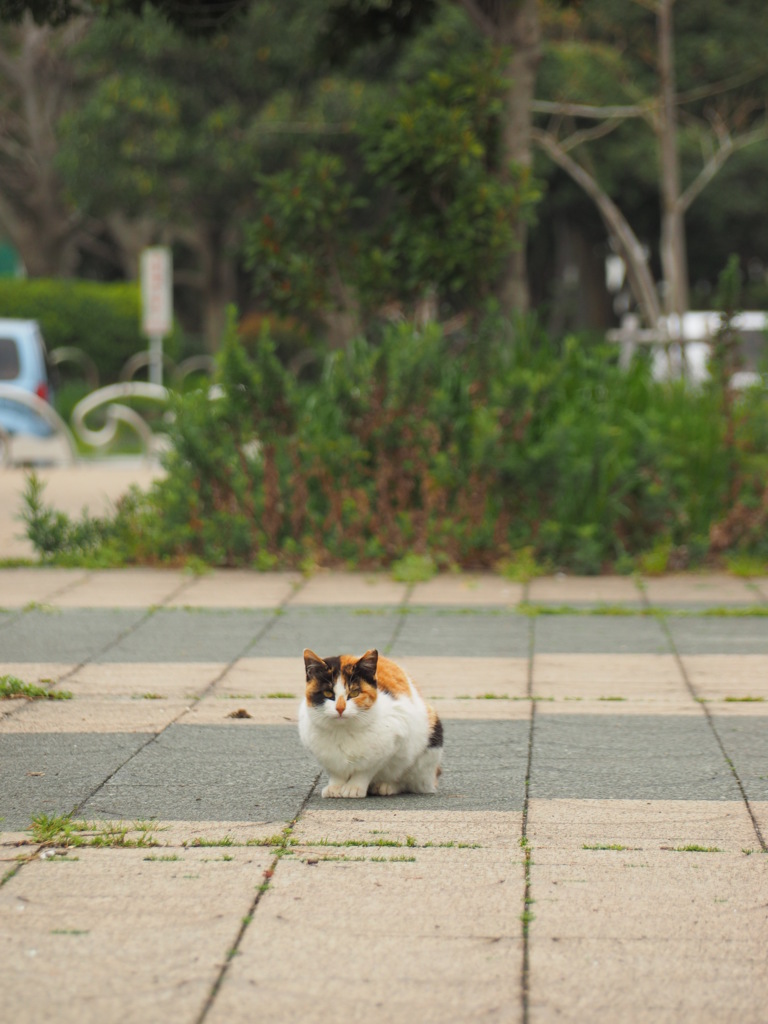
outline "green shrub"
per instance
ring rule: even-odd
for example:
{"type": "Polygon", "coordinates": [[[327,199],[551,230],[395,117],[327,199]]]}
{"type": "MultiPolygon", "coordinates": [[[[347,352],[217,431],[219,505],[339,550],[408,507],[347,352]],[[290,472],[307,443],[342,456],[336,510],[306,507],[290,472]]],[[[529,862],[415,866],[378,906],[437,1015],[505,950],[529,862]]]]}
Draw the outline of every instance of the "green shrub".
{"type": "Polygon", "coordinates": [[[140,330],[140,294],[138,283],[104,283],[78,280],[16,279],[0,279],[0,317],[29,318],[39,321],[49,351],[60,346],[75,346],[86,352],[94,361],[99,371],[101,385],[117,380],[121,369],[130,356],[147,348],[147,342],[140,330]]]}
{"type": "Polygon", "coordinates": [[[573,338],[551,342],[531,320],[513,325],[490,321],[470,341],[448,340],[434,327],[417,331],[407,325],[387,331],[377,345],[362,339],[328,357],[319,381],[298,382],[282,364],[267,333],[246,354],[231,320],[219,361],[220,398],[212,400],[203,391],[176,397],[165,478],[146,496],[133,495],[121,504],[105,543],[110,552],[134,561],[201,561],[208,564],[302,565],[327,562],[406,567],[515,565],[527,577],[537,563],[591,574],[615,566],[625,573],[644,552],[650,564],[705,557],[710,533],[722,549],[747,551],[764,544],[764,481],[768,472],[768,417],[764,396],[745,396],[729,424],[735,435],[724,445],[725,423],[716,386],[702,389],[653,381],[647,360],[639,356],[626,371],[618,366],[616,348],[573,338]]]}

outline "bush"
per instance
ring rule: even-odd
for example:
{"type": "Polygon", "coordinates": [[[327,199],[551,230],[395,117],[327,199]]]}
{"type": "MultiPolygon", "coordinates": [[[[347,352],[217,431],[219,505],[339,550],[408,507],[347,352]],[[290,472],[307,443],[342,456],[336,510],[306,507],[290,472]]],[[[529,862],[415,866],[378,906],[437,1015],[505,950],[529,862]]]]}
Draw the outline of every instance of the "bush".
{"type": "Polygon", "coordinates": [[[135,353],[146,349],[147,341],[140,330],[140,294],[138,283],[105,283],[75,280],[30,279],[26,280],[0,279],[0,317],[36,319],[40,324],[49,351],[60,346],[75,346],[86,352],[94,361],[99,371],[101,384],[116,381],[126,360],[135,353]]]}
{"type": "Polygon", "coordinates": [[[718,386],[699,389],[653,381],[647,360],[639,356],[626,372],[618,366],[616,348],[570,338],[554,343],[531,321],[514,326],[490,320],[471,341],[449,341],[436,329],[392,328],[376,346],[361,338],[347,351],[330,354],[318,382],[301,384],[282,364],[267,333],[246,354],[232,322],[219,357],[220,399],[198,392],[176,398],[166,476],[145,498],[133,497],[118,513],[110,539],[129,560],[193,560],[216,564],[300,565],[304,560],[358,565],[483,566],[538,562],[593,574],[609,567],[625,571],[643,551],[692,558],[705,556],[711,530],[721,549],[749,550],[760,541],[761,494],[768,467],[768,415],[764,394],[744,397],[730,423],[728,445],[718,386]]]}

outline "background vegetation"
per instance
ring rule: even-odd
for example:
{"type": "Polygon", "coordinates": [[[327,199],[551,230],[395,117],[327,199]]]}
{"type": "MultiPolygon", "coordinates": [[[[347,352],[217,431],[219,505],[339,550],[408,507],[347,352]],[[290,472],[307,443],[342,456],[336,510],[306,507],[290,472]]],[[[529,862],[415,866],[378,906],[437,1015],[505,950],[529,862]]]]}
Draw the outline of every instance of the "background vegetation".
{"type": "MultiPolygon", "coordinates": [[[[764,54],[768,9],[762,0],[727,5],[718,0],[508,0],[338,0],[173,2],[8,0],[0,12],[0,228],[20,252],[30,278],[133,281],[143,247],[160,242],[173,247],[176,309],[187,336],[182,349],[218,353],[220,399],[201,391],[176,398],[166,479],[148,496],[132,495],[113,520],[72,522],[52,511],[33,485],[28,498],[28,524],[42,551],[97,558],[272,565],[319,561],[379,565],[414,555],[435,566],[545,563],[590,572],[636,565],[681,566],[730,550],[766,559],[766,388],[736,394],[728,387],[738,351],[726,316],[708,385],[656,381],[642,357],[625,369],[601,339],[626,311],[655,326],[661,312],[767,305],[768,241],[762,225],[768,201],[768,66],[764,54]],[[613,294],[605,286],[605,261],[613,253],[623,257],[627,277],[613,294]],[[743,286],[740,300],[716,298],[716,276],[733,252],[730,295],[743,286]],[[242,313],[239,325],[225,316],[233,302],[242,313]]],[[[114,296],[102,314],[95,293],[30,281],[26,287],[53,345],[68,332],[86,338],[105,380],[136,340],[114,296]]],[[[23,293],[0,291],[3,313],[23,293]]]]}

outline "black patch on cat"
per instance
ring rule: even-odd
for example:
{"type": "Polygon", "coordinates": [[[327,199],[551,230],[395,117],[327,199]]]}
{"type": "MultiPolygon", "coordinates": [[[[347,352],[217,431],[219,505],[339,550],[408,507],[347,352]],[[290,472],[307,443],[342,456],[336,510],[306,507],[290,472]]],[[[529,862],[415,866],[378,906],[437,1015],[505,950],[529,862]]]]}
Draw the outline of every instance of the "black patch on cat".
{"type": "Polygon", "coordinates": [[[376,677],[376,671],[378,663],[378,650],[372,650],[366,652],[355,664],[353,670],[353,677],[357,677],[362,679],[372,686],[377,686],[376,677]]]}
{"type": "Polygon", "coordinates": [[[323,705],[329,698],[325,696],[323,691],[332,687],[334,678],[338,675],[341,665],[339,657],[329,657],[321,659],[324,664],[313,660],[306,665],[307,682],[314,684],[314,689],[308,694],[311,704],[318,707],[323,705]]]}
{"type": "Polygon", "coordinates": [[[428,746],[430,748],[443,747],[443,726],[440,719],[436,718],[435,722],[430,735],[428,746]]]}

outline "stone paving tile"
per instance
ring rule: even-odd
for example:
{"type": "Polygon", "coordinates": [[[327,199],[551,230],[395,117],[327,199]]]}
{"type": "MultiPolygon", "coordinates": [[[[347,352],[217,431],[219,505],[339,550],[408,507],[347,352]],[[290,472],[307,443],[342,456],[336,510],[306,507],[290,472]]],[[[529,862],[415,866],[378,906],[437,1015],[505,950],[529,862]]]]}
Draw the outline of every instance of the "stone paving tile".
{"type": "Polygon", "coordinates": [[[161,604],[183,585],[186,579],[183,572],[164,569],[140,568],[123,568],[114,570],[98,570],[89,573],[78,582],[50,599],[50,603],[59,608],[148,608],[154,605],[161,604]]]}
{"type": "Polygon", "coordinates": [[[0,569],[0,608],[22,608],[31,603],[47,604],[58,594],[87,577],[87,571],[79,569],[17,568],[0,569]]]}
{"type": "Polygon", "coordinates": [[[198,694],[222,673],[226,666],[219,662],[134,662],[128,663],[101,663],[82,666],[66,680],[66,688],[79,698],[98,696],[141,698],[148,694],[166,698],[188,699],[198,694]]]}
{"type": "Polygon", "coordinates": [[[248,653],[252,656],[298,658],[301,665],[302,651],[308,647],[321,656],[349,653],[362,655],[367,649],[376,648],[382,653],[386,652],[398,628],[399,618],[394,609],[380,608],[362,614],[360,609],[332,607],[288,607],[277,617],[269,630],[248,653]]]}
{"type": "Polygon", "coordinates": [[[303,579],[299,573],[261,573],[250,570],[228,569],[218,569],[201,576],[189,577],[186,585],[180,593],[168,602],[168,607],[212,608],[276,608],[287,600],[303,579]]]}
{"type": "Polygon", "coordinates": [[[531,702],[526,698],[519,697],[499,698],[476,697],[463,699],[439,698],[432,698],[430,702],[442,720],[486,721],[499,720],[528,722],[531,715],[531,702]]]}
{"type": "MultiPolygon", "coordinates": [[[[484,719],[480,721],[444,719],[445,755],[437,795],[404,794],[387,798],[371,797],[354,801],[352,806],[367,810],[380,806],[388,810],[405,810],[420,811],[454,809],[458,812],[487,810],[508,812],[522,810],[524,800],[529,726],[527,720],[498,720],[484,719]]],[[[319,795],[328,779],[324,773],[307,806],[314,810],[328,807],[328,802],[319,795]]]]}
{"type": "Polygon", "coordinates": [[[97,660],[101,663],[118,662],[196,662],[209,663],[213,661],[226,663],[243,653],[270,621],[272,614],[263,610],[228,610],[200,611],[180,609],[160,609],[97,660]]]}
{"type": "Polygon", "coordinates": [[[406,809],[388,810],[385,803],[373,809],[362,809],[354,804],[351,810],[338,809],[335,801],[329,805],[327,801],[321,809],[309,809],[303,813],[291,835],[302,846],[312,847],[324,843],[359,843],[395,842],[407,847],[411,839],[419,846],[452,844],[456,848],[478,845],[483,848],[509,851],[517,860],[521,857],[519,843],[522,832],[522,812],[429,810],[411,811],[406,809]]]}
{"type": "Polygon", "coordinates": [[[421,657],[414,655],[407,655],[399,659],[399,663],[409,674],[426,700],[492,694],[510,697],[525,697],[527,693],[528,662],[527,658],[499,657],[421,657]]]}
{"type": "Polygon", "coordinates": [[[221,821],[290,821],[298,811],[318,771],[314,762],[301,747],[296,730],[287,726],[254,725],[246,721],[233,720],[219,725],[173,724],[106,781],[82,810],[89,817],[117,819],[217,819],[221,821]]]}
{"type": "Polygon", "coordinates": [[[407,656],[443,656],[512,657],[523,658],[528,655],[530,631],[529,618],[494,609],[477,609],[465,612],[455,610],[423,608],[406,615],[391,650],[391,657],[403,659],[407,656]]]}
{"type": "Polygon", "coordinates": [[[687,618],[671,616],[667,621],[677,651],[682,655],[709,655],[714,654],[763,655],[768,654],[768,617],[720,617],[712,616],[687,618]]]}
{"type": "Polygon", "coordinates": [[[617,712],[603,715],[573,714],[538,714],[534,726],[530,794],[532,798],[737,800],[740,794],[732,774],[704,716],[628,715],[617,712]]]}
{"type": "MultiPolygon", "coordinates": [[[[0,675],[12,675],[26,683],[48,685],[52,680],[55,685],[63,677],[69,677],[69,675],[76,666],[75,662],[58,662],[54,661],[46,662],[16,662],[0,660],[0,675]]],[[[65,689],[70,689],[68,678],[61,686],[56,685],[52,688],[65,689]]],[[[2,720],[4,708],[0,703],[0,720],[2,720]]],[[[14,705],[5,704],[5,711],[14,705]]],[[[2,642],[0,638],[0,650],[2,650],[2,642]]]]}
{"type": "Polygon", "coordinates": [[[535,863],[531,871],[535,918],[530,927],[530,1020],[534,1022],[591,1020],[613,1022],[746,1021],[756,1024],[763,1019],[768,993],[768,976],[762,968],[768,928],[764,907],[768,894],[768,863],[764,856],[721,853],[575,851],[553,864],[535,863]]]}
{"type": "Polygon", "coordinates": [[[290,725],[297,731],[299,698],[235,697],[229,697],[222,694],[213,693],[195,702],[184,717],[184,725],[219,725],[230,724],[244,731],[255,725],[290,725]]]}
{"type": "Polygon", "coordinates": [[[768,801],[751,801],[750,806],[751,810],[755,817],[759,829],[762,835],[764,841],[768,846],[768,801]]]}
{"type": "Polygon", "coordinates": [[[768,701],[768,654],[733,654],[723,655],[712,654],[708,655],[683,655],[682,662],[687,675],[699,698],[722,701],[726,698],[763,697],[768,701]]]}
{"type": "Polygon", "coordinates": [[[691,573],[687,574],[644,578],[643,583],[648,601],[652,605],[706,605],[718,607],[732,605],[752,605],[761,603],[759,597],[750,585],[750,581],[721,573],[701,574],[691,573]]]}
{"type": "Polygon", "coordinates": [[[175,851],[178,861],[149,860],[163,852],[144,849],[77,849],[64,860],[58,858],[30,863],[0,890],[0,958],[4,964],[3,1011],[8,1020],[33,1022],[54,1019],[62,1024],[117,1020],[129,1024],[161,1019],[172,1024],[185,1024],[198,1019],[228,950],[232,947],[271,857],[269,850],[250,847],[235,849],[188,849],[175,851]]]}
{"type": "Polygon", "coordinates": [[[639,606],[643,603],[642,593],[632,578],[601,576],[577,577],[560,574],[555,576],[533,578],[530,582],[528,592],[528,601],[533,604],[574,605],[583,605],[596,606],[602,604],[610,605],[639,606]]]}
{"type": "Polygon", "coordinates": [[[560,701],[566,698],[598,698],[616,696],[634,700],[690,703],[691,699],[677,661],[673,655],[571,654],[537,654],[533,661],[532,672],[533,696],[552,697],[560,701]]]}
{"type": "Polygon", "coordinates": [[[260,697],[276,693],[290,693],[297,701],[304,694],[305,682],[304,666],[301,651],[292,657],[275,658],[265,657],[245,657],[237,661],[216,684],[214,693],[218,696],[239,696],[260,697]]]}
{"type": "Polygon", "coordinates": [[[108,645],[113,643],[125,632],[134,628],[145,614],[141,609],[69,609],[50,611],[34,609],[15,619],[0,631],[0,653],[4,662],[71,662],[76,664],[94,659],[108,645]]]}
{"type": "Polygon", "coordinates": [[[517,605],[522,601],[525,588],[523,584],[509,581],[502,577],[489,574],[462,574],[456,575],[442,574],[428,581],[416,583],[408,598],[408,606],[454,606],[459,608],[474,607],[508,607],[517,605]]]}
{"type": "Polygon", "coordinates": [[[758,846],[753,824],[743,800],[739,799],[714,802],[710,800],[540,799],[530,799],[528,810],[527,833],[536,861],[559,863],[583,846],[616,845],[649,851],[686,845],[715,846],[735,854],[758,846]]]}
{"type": "Polygon", "coordinates": [[[0,734],[73,733],[151,733],[160,731],[185,712],[190,705],[190,701],[159,699],[133,699],[129,697],[85,697],[64,701],[37,701],[28,703],[15,713],[0,720],[0,734]]]}
{"type": "Polygon", "coordinates": [[[292,858],[283,858],[231,965],[208,1019],[210,1024],[252,1021],[255,1000],[263,1018],[315,1022],[360,1018],[361,997],[365,1004],[365,1019],[373,1024],[411,1020],[458,1022],[477,1019],[508,1024],[522,1019],[519,991],[522,957],[519,918],[522,865],[502,852],[480,850],[366,851],[384,858],[382,862],[362,861],[303,863],[292,858]],[[306,984],[297,984],[297,965],[305,962],[308,949],[330,951],[354,950],[354,954],[322,955],[323,969],[313,969],[306,984]],[[412,862],[391,861],[393,856],[415,856],[412,862]],[[361,950],[376,950],[374,955],[361,955],[361,950]]]}
{"type": "Polygon", "coordinates": [[[298,590],[290,603],[295,606],[358,606],[364,608],[380,606],[398,606],[404,603],[408,589],[408,584],[395,581],[384,573],[372,573],[368,574],[345,572],[322,571],[308,580],[305,585],[298,590]]]}
{"type": "Polygon", "coordinates": [[[657,655],[670,653],[669,644],[661,627],[654,617],[646,616],[632,616],[572,615],[565,614],[552,616],[542,615],[535,618],[534,631],[535,654],[636,654],[657,655]]]}
{"type": "Polygon", "coordinates": [[[17,734],[5,732],[0,735],[0,778],[4,779],[0,792],[0,818],[4,818],[3,827],[10,830],[25,829],[35,814],[65,815],[82,802],[107,778],[140,749],[152,736],[147,734],[122,732],[118,733],[49,733],[17,734]]]}
{"type": "Polygon", "coordinates": [[[718,709],[713,715],[713,722],[717,733],[735,769],[744,788],[747,798],[751,801],[768,801],[768,709],[764,709],[762,715],[755,714],[737,718],[731,715],[721,715],[718,709]]]}
{"type": "Polygon", "coordinates": [[[624,697],[614,694],[595,698],[568,697],[560,698],[537,698],[537,714],[542,716],[561,715],[576,717],[580,715],[611,716],[618,714],[625,716],[662,716],[667,717],[682,716],[694,718],[700,718],[702,714],[701,707],[687,696],[662,698],[624,697]]]}

